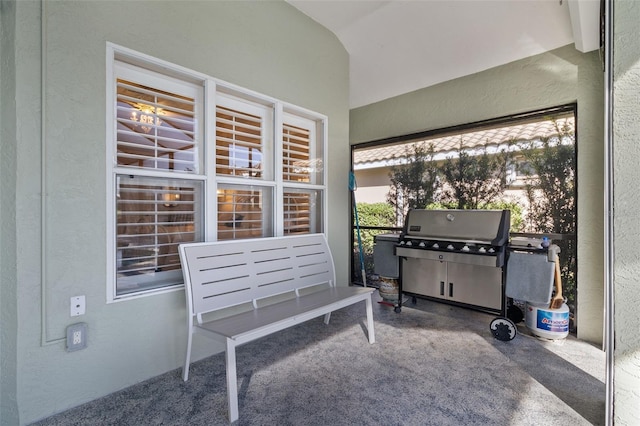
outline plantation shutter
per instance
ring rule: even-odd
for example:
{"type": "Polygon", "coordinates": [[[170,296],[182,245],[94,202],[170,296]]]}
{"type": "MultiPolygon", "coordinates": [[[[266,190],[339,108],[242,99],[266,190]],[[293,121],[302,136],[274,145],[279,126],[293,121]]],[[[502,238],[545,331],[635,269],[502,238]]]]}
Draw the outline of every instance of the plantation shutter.
{"type": "Polygon", "coordinates": [[[170,171],[197,172],[196,143],[197,124],[196,115],[196,100],[192,97],[158,89],[119,78],[116,80],[117,94],[117,137],[116,135],[117,166],[170,171]]]}
{"type": "Polygon", "coordinates": [[[143,275],[158,278],[160,273],[165,275],[160,281],[165,285],[172,280],[176,283],[181,282],[180,261],[178,254],[179,243],[201,241],[202,229],[197,229],[196,224],[201,223],[202,208],[200,200],[202,182],[159,179],[118,174],[116,207],[117,215],[117,273],[119,290],[126,292],[127,279],[137,278],[138,286],[144,282],[143,275]]]}
{"type": "Polygon", "coordinates": [[[262,117],[235,109],[219,106],[216,109],[216,173],[220,175],[229,175],[242,177],[261,178],[263,167],[263,148],[262,144],[263,132],[262,117]]]}
{"type": "Polygon", "coordinates": [[[299,127],[291,124],[283,123],[283,180],[291,182],[310,182],[310,174],[312,165],[311,150],[311,134],[310,129],[299,127]]]}
{"type": "Polygon", "coordinates": [[[310,219],[311,211],[311,194],[300,192],[291,192],[289,191],[284,193],[284,201],[283,205],[284,209],[284,235],[311,233],[311,223],[310,219]]]}
{"type": "Polygon", "coordinates": [[[322,191],[311,188],[322,181],[322,153],[320,156],[315,142],[318,122],[290,112],[286,112],[283,117],[282,136],[282,177],[284,185],[283,192],[284,235],[317,232],[321,232],[322,226],[318,209],[321,205],[322,191]]]}
{"type": "Polygon", "coordinates": [[[272,230],[268,224],[272,222],[271,202],[272,194],[271,188],[249,187],[241,185],[220,185],[218,196],[218,216],[217,223],[219,240],[266,237],[272,235],[272,230]]]}

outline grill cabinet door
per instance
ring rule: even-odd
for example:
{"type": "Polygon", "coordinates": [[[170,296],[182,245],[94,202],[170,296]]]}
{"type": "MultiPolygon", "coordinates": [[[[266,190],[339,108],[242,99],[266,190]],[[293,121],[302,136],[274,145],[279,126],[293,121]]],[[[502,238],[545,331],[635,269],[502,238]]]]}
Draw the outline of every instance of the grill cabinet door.
{"type": "Polygon", "coordinates": [[[417,258],[407,258],[402,261],[402,290],[408,292],[420,295],[442,298],[446,298],[448,293],[447,274],[447,263],[439,261],[417,258]]]}
{"type": "Polygon", "coordinates": [[[502,269],[500,268],[463,264],[450,262],[447,269],[448,275],[447,287],[451,282],[452,294],[447,293],[451,300],[462,303],[469,304],[495,309],[501,309],[502,297],[502,269]]]}

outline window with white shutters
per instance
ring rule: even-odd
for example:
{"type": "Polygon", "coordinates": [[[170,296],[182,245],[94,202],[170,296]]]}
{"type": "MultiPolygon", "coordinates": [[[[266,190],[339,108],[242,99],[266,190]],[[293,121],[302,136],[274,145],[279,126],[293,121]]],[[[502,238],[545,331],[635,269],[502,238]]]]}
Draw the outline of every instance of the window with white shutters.
{"type": "Polygon", "coordinates": [[[201,169],[201,160],[198,156],[202,141],[203,90],[200,86],[158,73],[133,66],[117,60],[114,64],[113,95],[114,102],[113,161],[110,180],[113,184],[114,204],[114,265],[112,265],[115,284],[111,294],[113,299],[156,289],[182,285],[182,277],[177,248],[180,243],[204,240],[204,183],[194,175],[201,169]]]}
{"type": "Polygon", "coordinates": [[[123,167],[191,172],[197,171],[196,152],[196,122],[195,99],[121,79],[117,79],[117,165],[123,167]]]}
{"type": "Polygon", "coordinates": [[[322,232],[321,214],[322,206],[322,189],[310,189],[323,180],[323,154],[316,140],[319,125],[316,121],[305,117],[287,112],[284,116],[282,131],[282,178],[285,186],[283,192],[284,233],[291,234],[317,232],[322,232]],[[297,188],[290,186],[295,184],[297,188]]]}
{"type": "Polygon", "coordinates": [[[219,240],[255,238],[274,236],[273,231],[273,211],[272,192],[270,187],[262,187],[238,185],[222,185],[218,187],[217,202],[218,211],[217,218],[217,236],[219,240]]]}
{"type": "Polygon", "coordinates": [[[287,181],[306,182],[310,182],[310,168],[311,164],[310,141],[310,130],[285,123],[283,125],[283,180],[287,181]]]}
{"type": "Polygon", "coordinates": [[[257,103],[239,99],[233,96],[220,94],[217,98],[215,118],[216,132],[215,162],[217,175],[230,177],[255,179],[260,180],[272,180],[274,175],[272,158],[273,154],[273,108],[262,105],[257,103]]]}
{"type": "Polygon", "coordinates": [[[297,190],[285,188],[283,205],[284,215],[284,235],[297,234],[313,233],[322,231],[321,222],[322,201],[321,192],[316,190],[297,190]]]}
{"type": "Polygon", "coordinates": [[[183,279],[178,251],[180,243],[203,241],[260,238],[296,234],[324,232],[326,186],[325,181],[324,158],[327,141],[326,117],[185,69],[108,43],[112,57],[107,88],[109,125],[107,132],[109,219],[107,226],[108,246],[108,300],[114,301],[181,288],[183,279]]]}
{"type": "Polygon", "coordinates": [[[119,295],[170,285],[180,284],[182,279],[178,248],[179,243],[198,241],[202,239],[202,182],[196,181],[170,180],[128,175],[118,175],[116,187],[116,209],[117,227],[116,236],[117,258],[117,289],[119,295]]]}
{"type": "Polygon", "coordinates": [[[282,177],[285,182],[291,182],[316,184],[323,182],[323,144],[317,142],[317,135],[320,129],[317,121],[302,116],[287,112],[283,115],[282,136],[282,177]]]}
{"type": "Polygon", "coordinates": [[[262,130],[260,117],[218,106],[216,113],[216,169],[218,174],[257,178],[261,177],[262,159],[262,130]]]}

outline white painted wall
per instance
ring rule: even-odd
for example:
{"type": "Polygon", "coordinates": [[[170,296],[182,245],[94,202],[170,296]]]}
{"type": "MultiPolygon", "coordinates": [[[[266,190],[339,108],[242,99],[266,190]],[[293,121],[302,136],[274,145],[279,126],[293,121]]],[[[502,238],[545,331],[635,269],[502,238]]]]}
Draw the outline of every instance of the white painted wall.
{"type": "Polygon", "coordinates": [[[575,102],[578,104],[577,146],[578,164],[578,301],[577,305],[578,337],[601,345],[603,340],[603,327],[604,283],[602,238],[603,232],[603,189],[604,175],[603,152],[603,81],[602,66],[597,52],[582,54],[570,45],[549,52],[369,105],[351,110],[350,117],[350,140],[352,144],[478,121],[575,102]]]}
{"type": "Polygon", "coordinates": [[[182,291],[106,305],[105,256],[106,195],[105,190],[105,43],[112,42],[329,116],[328,189],[328,230],[339,279],[348,283],[349,213],[348,174],[349,166],[348,129],[348,55],[334,35],[284,2],[210,2],[54,1],[2,2],[2,160],[2,207],[0,211],[2,239],[2,341],[2,424],[26,424],[181,366],[186,342],[184,295],[182,291]],[[67,354],[63,340],[66,325],[80,321],[88,323],[88,349],[67,354]],[[69,297],[86,294],[87,315],[69,318],[69,297]],[[44,233],[41,232],[41,177],[45,183],[44,233]],[[14,90],[16,102],[14,109],[4,101],[14,90]],[[15,51],[15,61],[4,59],[7,49],[15,51]],[[40,262],[41,242],[44,242],[45,270],[40,262]],[[45,152],[45,168],[40,168],[40,157],[45,152]],[[42,302],[46,308],[41,316],[42,302]]]}
{"type": "Polygon", "coordinates": [[[637,35],[640,18],[640,2],[628,0],[614,0],[613,69],[614,84],[613,89],[613,173],[614,183],[613,202],[614,214],[613,218],[614,282],[614,346],[614,421],[616,425],[640,425],[640,258],[638,247],[640,238],[640,215],[639,211],[640,187],[637,183],[640,178],[640,118],[640,42],[637,35]]]}

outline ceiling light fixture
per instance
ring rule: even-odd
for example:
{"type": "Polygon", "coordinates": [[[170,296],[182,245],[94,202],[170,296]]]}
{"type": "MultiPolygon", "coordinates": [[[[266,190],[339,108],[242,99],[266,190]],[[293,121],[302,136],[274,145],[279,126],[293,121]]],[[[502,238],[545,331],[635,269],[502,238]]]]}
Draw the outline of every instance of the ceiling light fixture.
{"type": "MultiPolygon", "coordinates": [[[[154,126],[158,126],[162,125],[162,121],[159,116],[162,115],[166,115],[166,112],[161,108],[154,107],[143,103],[131,103],[132,110],[130,116],[130,120],[140,124],[141,129],[146,133],[150,132],[154,126]]],[[[136,123],[135,127],[139,127],[136,123]]]]}

